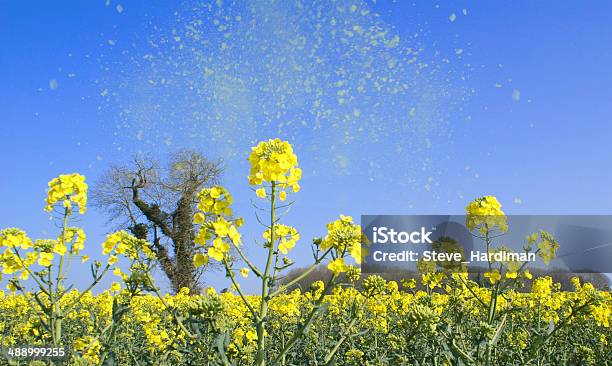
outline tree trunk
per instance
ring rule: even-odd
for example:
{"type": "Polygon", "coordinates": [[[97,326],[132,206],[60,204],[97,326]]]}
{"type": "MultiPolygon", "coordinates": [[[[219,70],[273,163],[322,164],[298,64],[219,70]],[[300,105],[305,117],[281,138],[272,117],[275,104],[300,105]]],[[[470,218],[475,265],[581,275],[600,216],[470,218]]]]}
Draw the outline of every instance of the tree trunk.
{"type": "Polygon", "coordinates": [[[174,251],[174,257],[170,256],[167,249],[161,244],[155,228],[153,249],[158,258],[162,269],[169,279],[174,290],[178,292],[183,287],[189,288],[191,293],[199,293],[201,289],[197,282],[197,271],[193,262],[195,239],[194,227],[192,222],[193,214],[192,202],[195,198],[196,190],[192,189],[186,190],[177,204],[175,211],[170,215],[166,214],[156,206],[147,204],[139,197],[138,186],[134,185],[133,189],[132,201],[145,216],[150,221],[166,236],[171,240],[174,251]],[[172,217],[172,226],[168,221],[168,217],[172,217]]]}

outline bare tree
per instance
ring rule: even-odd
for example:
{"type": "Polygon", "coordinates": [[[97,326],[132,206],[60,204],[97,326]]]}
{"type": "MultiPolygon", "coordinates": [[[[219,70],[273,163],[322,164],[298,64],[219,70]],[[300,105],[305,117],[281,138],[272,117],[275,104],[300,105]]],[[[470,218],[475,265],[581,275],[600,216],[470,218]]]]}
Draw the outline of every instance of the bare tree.
{"type": "Polygon", "coordinates": [[[196,151],[184,150],[171,155],[167,167],[162,167],[159,162],[149,157],[136,157],[130,165],[111,167],[94,186],[92,194],[93,205],[108,213],[110,220],[131,231],[136,237],[149,240],[152,244],[152,248],[156,254],[161,268],[168,278],[174,290],[186,287],[193,291],[200,292],[199,281],[203,271],[195,267],[193,263],[195,230],[192,220],[196,208],[198,192],[203,188],[218,183],[222,170],[220,162],[212,162],[196,151]]]}

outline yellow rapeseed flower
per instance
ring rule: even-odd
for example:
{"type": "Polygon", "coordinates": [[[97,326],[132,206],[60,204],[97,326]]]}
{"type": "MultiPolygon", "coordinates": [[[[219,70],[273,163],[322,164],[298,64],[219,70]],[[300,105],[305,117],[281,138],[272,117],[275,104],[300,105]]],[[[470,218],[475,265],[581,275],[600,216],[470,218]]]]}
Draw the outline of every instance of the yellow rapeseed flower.
{"type": "Polygon", "coordinates": [[[203,214],[207,213],[211,214],[220,215],[231,216],[232,212],[230,206],[233,202],[233,198],[225,188],[221,186],[215,186],[211,188],[205,188],[200,191],[198,195],[198,208],[202,213],[197,213],[193,221],[197,224],[203,224],[205,220],[203,214]]]}
{"type": "Polygon", "coordinates": [[[88,185],[85,182],[85,177],[76,173],[71,174],[64,174],[51,180],[48,184],[49,188],[47,194],[45,211],[51,211],[56,203],[61,202],[64,207],[72,209],[72,203],[76,204],[79,209],[79,214],[84,214],[86,210],[88,185]]]}
{"type": "MultiPolygon", "coordinates": [[[[275,231],[276,241],[278,241],[278,249],[281,253],[286,254],[293,249],[297,242],[300,238],[300,235],[297,230],[293,227],[281,224],[277,224],[275,227],[275,231]]],[[[271,233],[270,228],[263,233],[263,238],[269,243],[271,240],[271,233]]]]}
{"type": "Polygon", "coordinates": [[[518,275],[517,272],[513,271],[509,271],[505,273],[505,277],[508,278],[513,279],[517,278],[518,275]]]}
{"type": "MultiPolygon", "coordinates": [[[[298,165],[298,161],[291,145],[286,141],[282,141],[279,139],[270,140],[260,142],[257,146],[253,147],[248,159],[251,166],[250,173],[248,177],[250,185],[261,185],[265,182],[277,184],[281,192],[285,192],[286,188],[291,188],[293,192],[298,192],[300,187],[298,183],[302,176],[302,172],[298,165]]],[[[262,197],[262,188],[259,188],[256,192],[258,196],[262,197]]],[[[286,198],[286,193],[284,193],[280,200],[286,198]]]]}
{"type": "Polygon", "coordinates": [[[222,261],[224,257],[225,253],[229,252],[230,246],[228,243],[224,242],[222,238],[216,238],[213,242],[213,246],[208,248],[208,256],[212,257],[218,261],[222,261]]]}
{"type": "Polygon", "coordinates": [[[337,275],[340,273],[345,272],[347,271],[348,267],[345,262],[343,258],[337,258],[337,259],[330,261],[328,265],[328,269],[337,275]]]}
{"type": "Polygon", "coordinates": [[[484,273],[484,277],[489,279],[490,283],[493,284],[494,284],[501,279],[501,274],[496,270],[488,272],[486,272],[484,273]]]}
{"type": "Polygon", "coordinates": [[[266,197],[266,193],[265,188],[262,187],[256,190],[256,195],[261,198],[265,198],[266,197]]]}
{"type": "Polygon", "coordinates": [[[321,243],[321,249],[326,250],[333,247],[338,253],[342,253],[346,251],[352,256],[357,263],[361,263],[361,248],[362,236],[361,227],[353,223],[352,217],[343,215],[340,215],[340,219],[327,224],[328,233],[321,243]]]}
{"type": "Polygon", "coordinates": [[[112,292],[117,292],[121,290],[121,285],[117,282],[113,282],[110,287],[109,290],[112,292]]]}
{"type": "Polygon", "coordinates": [[[31,239],[29,239],[24,231],[16,228],[8,228],[0,231],[0,247],[4,247],[11,248],[19,247],[22,249],[27,249],[32,247],[32,243],[31,239]]]}
{"type": "Polygon", "coordinates": [[[53,253],[41,252],[38,259],[38,263],[40,266],[47,267],[51,266],[51,264],[54,258],[54,254],[53,253]]]}
{"type": "Polygon", "coordinates": [[[194,257],[193,262],[194,260],[194,265],[197,267],[199,267],[207,265],[209,260],[207,255],[201,253],[197,253],[194,257]]]}
{"type": "Polygon", "coordinates": [[[240,273],[242,277],[247,278],[249,274],[250,270],[247,268],[244,267],[240,269],[240,273]]]}
{"type": "Polygon", "coordinates": [[[486,230],[492,230],[495,226],[502,232],[506,232],[508,228],[507,221],[504,213],[501,209],[501,205],[495,196],[483,196],[472,201],[466,208],[466,226],[471,230],[478,229],[484,235],[486,230]]]}

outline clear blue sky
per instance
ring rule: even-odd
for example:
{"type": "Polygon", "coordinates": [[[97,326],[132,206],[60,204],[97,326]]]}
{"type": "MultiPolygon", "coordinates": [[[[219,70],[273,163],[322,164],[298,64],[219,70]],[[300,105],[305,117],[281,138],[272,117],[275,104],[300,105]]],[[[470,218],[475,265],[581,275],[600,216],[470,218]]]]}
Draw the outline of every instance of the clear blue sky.
{"type": "MultiPolygon", "coordinates": [[[[246,156],[252,141],[277,136],[293,141],[304,171],[303,188],[287,221],[302,231],[302,244],[293,254],[299,263],[307,263],[309,238],[324,234],[324,224],[343,212],[357,217],[366,213],[461,213],[470,199],[483,194],[496,194],[509,214],[611,214],[612,151],[610,147],[612,104],[612,48],[612,3],[605,1],[575,3],[546,1],[482,2],[342,1],[266,6],[249,2],[211,4],[207,2],[101,1],[0,1],[0,136],[2,140],[0,227],[22,227],[34,238],[56,234],[43,209],[46,181],[63,172],[81,172],[91,183],[111,164],[124,161],[136,151],[149,152],[159,156],[182,147],[194,147],[226,162],[224,181],[238,201],[236,209],[246,218],[245,237],[250,254],[259,252],[247,238],[259,235],[249,201],[253,196],[246,183],[246,156]]],[[[91,209],[81,222],[89,234],[87,251],[96,258],[103,235],[111,229],[101,212],[91,209]]],[[[223,288],[224,281],[217,273],[207,283],[223,288]]]]}

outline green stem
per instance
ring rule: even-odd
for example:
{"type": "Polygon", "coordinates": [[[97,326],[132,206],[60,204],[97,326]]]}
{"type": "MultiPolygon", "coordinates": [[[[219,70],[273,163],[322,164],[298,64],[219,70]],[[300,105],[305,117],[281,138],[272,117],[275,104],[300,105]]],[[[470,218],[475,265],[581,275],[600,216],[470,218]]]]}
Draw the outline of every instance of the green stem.
{"type": "Polygon", "coordinates": [[[223,263],[232,283],[236,289],[236,290],[240,296],[243,302],[247,307],[251,313],[255,321],[259,320],[258,319],[258,316],[255,310],[250,303],[240,288],[240,287],[236,280],[235,281],[235,276],[228,264],[227,260],[224,256],[223,261],[223,263]]]}
{"type": "Polygon", "coordinates": [[[233,245],[236,250],[242,259],[244,261],[254,274],[261,278],[262,274],[260,270],[251,262],[248,259],[240,247],[232,243],[233,245]]]}
{"type": "MultiPolygon", "coordinates": [[[[55,313],[53,341],[54,345],[59,345],[62,333],[62,319],[63,315],[60,303],[61,297],[60,292],[64,290],[62,285],[63,279],[62,273],[64,268],[65,259],[65,255],[60,255],[60,261],[56,278],[55,292],[58,296],[54,299],[53,306],[55,308],[54,313],[55,313]]],[[[60,243],[65,247],[66,239],[65,237],[68,224],[68,220],[71,212],[71,208],[65,207],[60,243]]]]}
{"type": "Polygon", "coordinates": [[[486,304],[485,303],[473,290],[465,280],[461,277],[459,277],[462,282],[463,282],[465,286],[479,303],[484,307],[486,308],[486,304]]]}
{"type": "MultiPolygon", "coordinates": [[[[491,289],[491,295],[489,303],[487,318],[487,323],[491,325],[492,314],[494,311],[494,304],[497,299],[497,292],[496,294],[497,285],[491,289]]],[[[489,233],[488,225],[485,223],[486,230],[485,239],[486,243],[487,259],[488,264],[489,272],[492,272],[492,265],[490,257],[490,253],[491,239],[489,233]]],[[[490,364],[490,355],[491,347],[488,342],[485,347],[485,364],[488,365],[490,364]]],[[[499,283],[499,281],[496,282],[499,283]]]]}
{"type": "Polygon", "coordinates": [[[257,351],[255,363],[256,366],[265,366],[265,329],[268,307],[270,278],[269,277],[274,255],[274,246],[276,238],[275,232],[276,214],[275,208],[276,190],[276,186],[275,182],[271,182],[271,200],[270,223],[270,240],[265,270],[262,279],[262,283],[261,302],[259,314],[259,318],[256,323],[257,337],[258,335],[257,351]]]}

